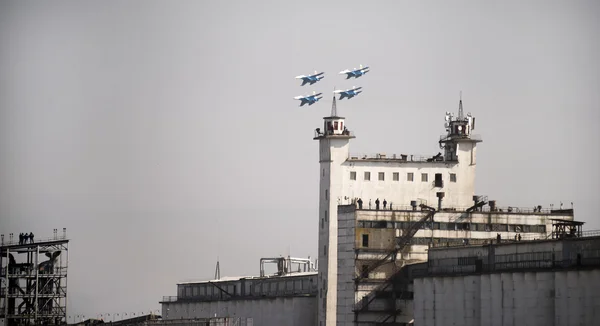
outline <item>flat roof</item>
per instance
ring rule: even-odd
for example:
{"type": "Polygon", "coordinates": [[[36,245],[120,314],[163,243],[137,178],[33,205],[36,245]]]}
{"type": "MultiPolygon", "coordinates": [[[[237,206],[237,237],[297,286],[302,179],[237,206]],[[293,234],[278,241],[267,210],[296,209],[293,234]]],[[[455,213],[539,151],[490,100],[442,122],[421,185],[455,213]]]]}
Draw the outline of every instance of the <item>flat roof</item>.
{"type": "Polygon", "coordinates": [[[255,280],[264,279],[275,279],[295,277],[308,276],[317,275],[319,272],[298,272],[300,273],[295,273],[279,276],[275,275],[265,276],[264,277],[258,276],[247,276],[227,277],[223,277],[217,280],[196,280],[184,281],[177,283],[177,285],[192,284],[212,283],[223,282],[238,281],[242,279],[251,279],[255,280]]]}

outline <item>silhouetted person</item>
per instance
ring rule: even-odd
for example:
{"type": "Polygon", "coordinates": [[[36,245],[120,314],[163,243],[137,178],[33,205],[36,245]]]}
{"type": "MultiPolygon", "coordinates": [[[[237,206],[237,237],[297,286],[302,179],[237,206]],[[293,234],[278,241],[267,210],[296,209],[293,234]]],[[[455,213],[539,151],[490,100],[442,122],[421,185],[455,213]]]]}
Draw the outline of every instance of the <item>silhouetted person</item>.
{"type": "Polygon", "coordinates": [[[362,206],[363,202],[361,198],[359,198],[358,201],[359,209],[362,210],[362,206]]]}
{"type": "Polygon", "coordinates": [[[369,203],[369,211],[371,209],[372,205],[372,201],[370,198],[369,203]]]}
{"type": "Polygon", "coordinates": [[[501,236],[498,232],[497,234],[497,242],[500,243],[501,241],[501,236]]]}
{"type": "Polygon", "coordinates": [[[515,233],[514,240],[517,241],[517,235],[515,233]]]}
{"type": "Polygon", "coordinates": [[[521,241],[522,238],[520,234],[518,236],[518,241],[521,241]]]}
{"type": "Polygon", "coordinates": [[[23,233],[20,233],[19,236],[19,243],[20,245],[23,244],[23,233]]]}
{"type": "Polygon", "coordinates": [[[31,243],[34,243],[34,234],[31,232],[30,231],[29,238],[31,243]]]}
{"type": "Polygon", "coordinates": [[[392,202],[390,202],[390,210],[392,210],[392,202]]]}
{"type": "Polygon", "coordinates": [[[383,209],[385,210],[387,206],[387,202],[384,198],[383,205],[383,209]]]}
{"type": "Polygon", "coordinates": [[[379,210],[379,206],[380,202],[378,198],[377,198],[375,202],[376,208],[376,210],[379,210]]]}

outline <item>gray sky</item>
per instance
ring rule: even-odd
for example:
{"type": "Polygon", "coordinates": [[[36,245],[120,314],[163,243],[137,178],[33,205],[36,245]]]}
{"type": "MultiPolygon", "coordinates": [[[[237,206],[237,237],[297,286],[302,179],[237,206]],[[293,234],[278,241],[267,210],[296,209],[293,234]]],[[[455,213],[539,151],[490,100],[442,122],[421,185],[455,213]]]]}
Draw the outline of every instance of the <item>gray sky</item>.
{"type": "Polygon", "coordinates": [[[498,201],[499,206],[526,206],[575,203],[576,219],[587,222],[586,229],[600,229],[596,208],[599,176],[600,25],[600,1],[433,1],[414,3],[395,1],[292,2],[276,1],[114,1],[0,1],[0,231],[5,234],[32,230],[38,237],[52,236],[52,229],[66,227],[70,238],[69,315],[158,310],[162,295],[175,295],[177,281],[211,278],[219,255],[222,275],[258,275],[260,257],[287,255],[316,257],[318,217],[318,149],[312,133],[330,109],[332,88],[364,87],[364,92],[350,101],[338,102],[338,110],[358,137],[351,142],[351,152],[436,154],[446,111],[456,111],[461,89],[466,110],[477,118],[476,130],[485,141],[479,146],[476,191],[498,201]],[[345,81],[337,72],[361,64],[371,66],[371,72],[356,81],[345,81]],[[293,96],[322,90],[327,96],[316,105],[299,108],[293,96]],[[300,87],[294,76],[324,70],[327,78],[313,86],[300,87]]]}

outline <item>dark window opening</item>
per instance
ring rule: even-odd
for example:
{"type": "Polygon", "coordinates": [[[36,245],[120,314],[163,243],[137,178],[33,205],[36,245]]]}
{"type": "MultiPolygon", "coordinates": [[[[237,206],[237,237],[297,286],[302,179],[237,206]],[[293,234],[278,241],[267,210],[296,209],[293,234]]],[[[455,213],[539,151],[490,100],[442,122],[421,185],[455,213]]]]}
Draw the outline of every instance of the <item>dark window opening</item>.
{"type": "Polygon", "coordinates": [[[369,238],[368,234],[363,234],[362,237],[362,247],[368,247],[369,245],[369,238]]]}
{"type": "Polygon", "coordinates": [[[442,173],[436,173],[435,176],[435,187],[443,187],[442,173]]]}

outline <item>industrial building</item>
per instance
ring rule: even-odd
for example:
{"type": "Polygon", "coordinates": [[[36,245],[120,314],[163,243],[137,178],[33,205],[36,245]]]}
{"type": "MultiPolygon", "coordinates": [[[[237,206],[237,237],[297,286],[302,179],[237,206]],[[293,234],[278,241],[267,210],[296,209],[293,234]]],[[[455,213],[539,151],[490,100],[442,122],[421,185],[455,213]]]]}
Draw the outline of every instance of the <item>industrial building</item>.
{"type": "Polygon", "coordinates": [[[250,318],[252,325],[287,325],[291,326],[316,325],[316,311],[317,275],[315,271],[315,264],[308,258],[275,257],[277,258],[262,258],[260,262],[260,276],[254,277],[243,277],[221,278],[217,271],[214,281],[182,282],[177,285],[177,296],[166,296],[161,300],[163,321],[176,320],[189,320],[191,325],[194,319],[200,318],[223,317],[235,317],[250,318]],[[269,276],[265,271],[265,264],[276,264],[277,271],[269,276]]]}
{"type": "Polygon", "coordinates": [[[52,238],[33,238],[33,234],[29,237],[23,237],[19,235],[18,241],[13,233],[9,234],[7,239],[1,234],[0,251],[0,323],[7,326],[20,325],[61,325],[66,324],[67,302],[68,241],[65,228],[60,236],[55,228],[52,238]]]}
{"type": "Polygon", "coordinates": [[[519,325],[544,326],[597,325],[600,318],[600,232],[591,232],[587,234],[575,229],[578,223],[556,222],[552,239],[532,241],[502,241],[488,244],[446,248],[432,248],[428,253],[428,261],[418,273],[414,273],[414,305],[415,325],[519,325]],[[566,231],[559,226],[567,226],[566,231]]]}
{"type": "Polygon", "coordinates": [[[406,265],[426,261],[430,247],[460,244],[483,244],[497,238],[518,240],[545,239],[551,235],[552,219],[573,221],[573,209],[548,210],[538,206],[534,208],[499,207],[494,200],[474,193],[477,145],[482,142],[482,137],[473,133],[475,129],[475,117],[464,113],[461,99],[456,117],[447,111],[444,125],[446,133],[440,137],[439,145],[442,152],[428,157],[414,155],[381,153],[373,155],[351,154],[349,147],[350,140],[356,136],[349,130],[344,118],[338,115],[334,97],[331,115],[324,118],[323,130],[316,128],[314,140],[318,140],[320,149],[319,265],[318,325],[369,325],[382,324],[405,325],[413,322],[413,293],[406,265]]]}
{"type": "Polygon", "coordinates": [[[348,127],[344,117],[338,116],[334,97],[331,114],[323,119],[323,128],[316,128],[313,140],[319,141],[319,235],[318,270],[295,275],[285,271],[286,263],[279,263],[279,275],[229,279],[177,284],[178,296],[162,298],[163,319],[216,316],[221,317],[241,316],[254,318],[254,323],[262,325],[410,325],[415,322],[415,291],[424,288],[414,286],[415,277],[422,273],[432,248],[486,246],[498,241],[513,242],[550,239],[554,225],[573,221],[573,208],[547,209],[540,206],[526,208],[499,206],[496,201],[475,192],[475,175],[477,160],[477,148],[483,138],[475,133],[475,117],[464,113],[461,99],[457,115],[445,112],[445,133],[439,139],[440,152],[428,156],[380,153],[370,155],[350,153],[349,143],[356,136],[348,127]]]}

